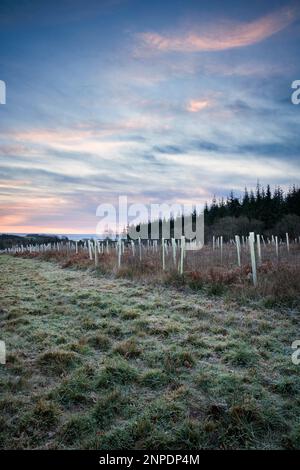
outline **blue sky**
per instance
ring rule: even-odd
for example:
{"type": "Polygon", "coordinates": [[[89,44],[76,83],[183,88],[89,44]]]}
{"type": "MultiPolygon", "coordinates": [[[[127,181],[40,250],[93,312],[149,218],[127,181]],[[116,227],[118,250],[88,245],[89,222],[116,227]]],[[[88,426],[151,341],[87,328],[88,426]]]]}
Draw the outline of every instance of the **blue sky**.
{"type": "Polygon", "coordinates": [[[291,83],[300,77],[299,49],[300,29],[300,2],[282,1],[163,1],[121,0],[30,1],[0,0],[0,79],[7,83],[7,104],[0,106],[0,232],[93,232],[98,221],[95,215],[98,203],[116,203],[119,195],[127,195],[130,202],[155,203],[202,203],[215,195],[226,196],[232,189],[238,194],[246,187],[255,187],[256,183],[289,186],[300,181],[300,106],[291,105],[291,83]]]}

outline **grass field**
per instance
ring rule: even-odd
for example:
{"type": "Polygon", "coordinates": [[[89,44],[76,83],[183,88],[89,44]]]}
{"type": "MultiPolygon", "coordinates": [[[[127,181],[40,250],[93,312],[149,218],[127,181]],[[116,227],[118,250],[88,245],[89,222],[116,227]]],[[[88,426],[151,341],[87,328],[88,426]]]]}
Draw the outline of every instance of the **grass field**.
{"type": "Polygon", "coordinates": [[[216,297],[184,288],[160,287],[150,282],[140,282],[97,275],[92,272],[60,267],[53,262],[0,255],[1,284],[0,291],[0,339],[7,343],[7,365],[0,365],[0,448],[17,448],[154,449],[247,448],[300,448],[300,366],[293,365],[291,343],[299,338],[299,312],[296,307],[275,307],[268,309],[261,303],[253,301],[244,304],[225,295],[216,297]]]}

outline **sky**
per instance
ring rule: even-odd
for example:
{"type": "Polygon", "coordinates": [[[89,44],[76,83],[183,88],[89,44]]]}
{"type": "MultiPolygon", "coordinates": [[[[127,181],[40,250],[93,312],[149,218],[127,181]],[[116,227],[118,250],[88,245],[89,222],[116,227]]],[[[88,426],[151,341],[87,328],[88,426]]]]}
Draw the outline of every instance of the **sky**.
{"type": "Polygon", "coordinates": [[[203,203],[227,195],[232,190],[239,196],[246,187],[255,188],[256,184],[289,187],[300,182],[300,106],[291,104],[292,82],[300,78],[299,46],[300,42],[300,1],[228,0],[219,1],[139,0],[0,0],[0,79],[6,83],[6,105],[0,105],[0,232],[39,233],[94,233],[97,225],[96,209],[99,204],[117,204],[118,197],[126,195],[132,203],[203,203]]]}

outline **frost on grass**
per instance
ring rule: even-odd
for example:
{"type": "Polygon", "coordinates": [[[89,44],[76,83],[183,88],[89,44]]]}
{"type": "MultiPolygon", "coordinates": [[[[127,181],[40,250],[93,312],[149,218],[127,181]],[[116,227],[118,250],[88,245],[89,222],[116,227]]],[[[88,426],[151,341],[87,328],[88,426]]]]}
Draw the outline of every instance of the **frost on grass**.
{"type": "Polygon", "coordinates": [[[0,367],[0,448],[46,448],[126,449],[275,448],[300,448],[299,420],[300,404],[297,398],[300,391],[299,368],[291,362],[291,342],[298,338],[299,318],[296,310],[268,305],[267,309],[255,301],[242,305],[225,296],[208,297],[202,292],[167,286],[147,286],[134,281],[93,276],[87,272],[64,269],[45,261],[0,256],[1,288],[0,320],[1,338],[6,344],[7,364],[0,367]]]}

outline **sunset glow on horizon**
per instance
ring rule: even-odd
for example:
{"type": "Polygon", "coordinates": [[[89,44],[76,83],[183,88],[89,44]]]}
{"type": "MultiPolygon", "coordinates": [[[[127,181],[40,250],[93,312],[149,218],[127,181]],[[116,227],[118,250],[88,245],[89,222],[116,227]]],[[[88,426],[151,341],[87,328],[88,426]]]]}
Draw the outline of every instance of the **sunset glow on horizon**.
{"type": "Polygon", "coordinates": [[[289,187],[300,182],[300,108],[291,103],[291,83],[300,77],[299,51],[300,23],[300,9],[297,1],[226,2],[226,9],[217,1],[160,1],[115,0],[91,1],[75,0],[72,5],[65,1],[51,3],[32,1],[20,3],[16,10],[10,2],[5,2],[0,19],[0,35],[2,47],[0,77],[6,84],[6,104],[0,105],[0,233],[89,234],[95,232],[97,222],[96,209],[100,203],[114,203],[119,195],[127,195],[130,202],[157,203],[191,202],[203,204],[214,197],[226,197],[232,189],[239,196],[246,187],[255,188],[256,184],[289,187]]]}

